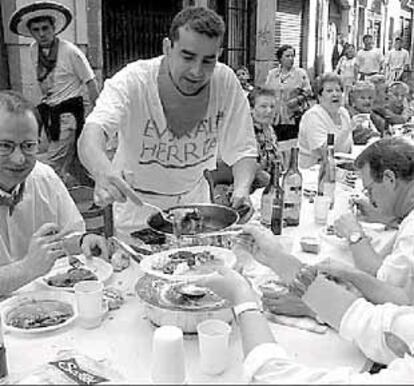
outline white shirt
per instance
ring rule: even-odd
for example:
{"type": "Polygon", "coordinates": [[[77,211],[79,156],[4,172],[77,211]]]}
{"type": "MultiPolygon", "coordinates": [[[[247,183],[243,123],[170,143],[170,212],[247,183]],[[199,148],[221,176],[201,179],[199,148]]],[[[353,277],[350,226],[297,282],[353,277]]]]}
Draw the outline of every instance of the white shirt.
{"type": "MultiPolygon", "coordinates": [[[[138,189],[159,194],[145,195],[144,200],[161,207],[168,206],[168,196],[185,195],[198,189],[201,194],[193,194],[187,201],[204,202],[208,199],[207,188],[199,189],[200,181],[204,181],[203,171],[215,169],[218,151],[226,163],[230,165],[245,157],[257,157],[256,141],[247,99],[234,72],[227,66],[218,62],[211,79],[209,103],[206,115],[188,135],[178,138],[169,131],[158,91],[158,74],[162,56],[147,60],[139,60],[126,66],[111,79],[107,80],[92,112],[86,119],[86,124],[93,123],[102,127],[110,138],[118,131],[119,145],[112,162],[115,170],[128,170],[134,172],[130,182],[138,189]]],[[[116,224],[134,220],[130,217],[138,209],[128,204],[115,204],[114,209],[116,224]]]]}
{"type": "Polygon", "coordinates": [[[375,49],[367,50],[362,49],[357,52],[356,58],[356,64],[358,67],[358,71],[365,74],[378,73],[380,70],[381,65],[383,61],[383,57],[379,50],[375,49]]]}
{"type": "Polygon", "coordinates": [[[411,301],[411,304],[414,304],[414,209],[408,215],[401,223],[396,234],[394,243],[393,243],[390,251],[384,250],[380,252],[385,257],[382,264],[377,272],[377,278],[390,284],[403,288],[406,292],[411,301]]]}
{"type": "Polygon", "coordinates": [[[405,66],[410,64],[410,60],[408,51],[406,49],[402,48],[400,50],[396,50],[394,49],[390,50],[386,57],[386,63],[389,67],[391,71],[392,70],[403,69],[405,66]]]}
{"type": "Polygon", "coordinates": [[[414,377],[414,358],[407,354],[402,358],[397,358],[384,342],[384,332],[391,332],[401,338],[409,345],[414,346],[414,309],[410,307],[404,307],[388,304],[375,306],[361,298],[355,301],[346,312],[341,320],[340,335],[346,339],[355,342],[367,356],[374,360],[380,360],[389,364],[387,368],[374,375],[367,373],[360,373],[350,367],[339,367],[331,369],[310,367],[297,363],[282,347],[274,343],[267,343],[256,346],[245,358],[244,367],[248,379],[257,383],[288,384],[392,384],[401,383],[412,384],[414,377]]]}
{"type": "Polygon", "coordinates": [[[316,150],[321,148],[326,142],[328,133],[334,133],[335,137],[334,139],[335,151],[340,152],[345,152],[349,153],[351,151],[353,142],[352,137],[352,129],[351,120],[348,111],[342,107],[338,108],[341,121],[341,125],[337,126],[324,108],[318,104],[316,104],[304,114],[300,122],[298,138],[299,152],[299,167],[304,168],[308,168],[316,164],[320,157],[320,153],[316,150]]]}
{"type": "Polygon", "coordinates": [[[84,222],[76,206],[62,181],[50,167],[38,161],[26,180],[22,201],[16,205],[11,217],[8,212],[8,207],[4,206],[0,206],[0,265],[4,265],[23,258],[27,253],[29,244],[32,236],[42,225],[48,222],[56,223],[62,230],[85,231],[84,222]]]}
{"type": "MultiPolygon", "coordinates": [[[[53,106],[73,97],[82,96],[84,91],[83,85],[94,78],[95,75],[84,53],[75,45],[65,40],[59,38],[59,46],[56,66],[53,70],[40,85],[43,97],[43,101],[53,106]]],[[[30,52],[35,78],[36,80],[36,71],[38,60],[38,53],[39,45],[35,42],[30,45],[30,52]]]]}

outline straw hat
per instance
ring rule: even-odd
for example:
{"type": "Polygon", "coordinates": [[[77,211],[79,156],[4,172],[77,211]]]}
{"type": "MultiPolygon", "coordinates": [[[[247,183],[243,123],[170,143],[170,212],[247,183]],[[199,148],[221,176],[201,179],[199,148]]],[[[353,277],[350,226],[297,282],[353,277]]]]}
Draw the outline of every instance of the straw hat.
{"type": "Polygon", "coordinates": [[[9,29],[16,34],[28,37],[32,37],[27,25],[28,21],[34,18],[45,16],[48,16],[54,18],[55,24],[55,30],[57,34],[65,30],[72,20],[72,14],[69,9],[61,4],[51,1],[37,1],[15,11],[11,17],[9,23],[9,29]]]}

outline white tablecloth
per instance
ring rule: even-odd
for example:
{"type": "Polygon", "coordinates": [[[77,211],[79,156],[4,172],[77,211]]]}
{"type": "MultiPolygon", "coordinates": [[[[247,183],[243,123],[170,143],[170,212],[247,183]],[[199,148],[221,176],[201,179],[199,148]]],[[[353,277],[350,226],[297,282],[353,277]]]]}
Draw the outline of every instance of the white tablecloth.
{"type": "MultiPolygon", "coordinates": [[[[126,383],[150,383],[151,353],[152,334],[156,328],[145,318],[143,305],[135,295],[133,285],[142,274],[137,264],[133,263],[126,271],[113,275],[109,283],[123,289],[126,294],[126,302],[121,309],[111,312],[99,328],[90,330],[81,328],[75,322],[64,329],[45,334],[31,335],[17,335],[6,331],[4,335],[9,371],[12,380],[29,373],[37,367],[55,359],[56,353],[63,349],[74,349],[97,360],[109,359],[113,366],[123,374],[126,383]]],[[[332,329],[323,335],[271,323],[271,327],[279,343],[300,362],[313,366],[328,366],[345,365],[360,369],[365,365],[366,359],[356,347],[340,338],[332,329]]],[[[202,373],[199,368],[198,357],[198,343],[196,335],[185,335],[186,364],[189,383],[245,383],[242,368],[243,355],[238,327],[234,324],[231,336],[231,352],[230,365],[224,373],[218,376],[210,376],[202,373]]],[[[32,283],[23,289],[26,290],[40,288],[38,283],[32,283]]]]}

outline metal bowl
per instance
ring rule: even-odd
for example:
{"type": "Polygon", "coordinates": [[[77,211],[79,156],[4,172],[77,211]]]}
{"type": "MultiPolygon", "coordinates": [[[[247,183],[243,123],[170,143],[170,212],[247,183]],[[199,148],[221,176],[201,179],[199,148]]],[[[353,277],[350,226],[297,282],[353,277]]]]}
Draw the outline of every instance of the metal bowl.
{"type": "Polygon", "coordinates": [[[197,325],[201,322],[210,319],[219,319],[231,324],[233,318],[231,308],[231,304],[227,301],[223,301],[219,304],[211,303],[198,299],[185,305],[175,304],[166,304],[163,294],[167,288],[173,283],[149,275],[145,275],[138,280],[135,286],[136,293],[144,304],[144,311],[148,319],[156,326],[173,325],[182,329],[184,333],[191,334],[197,333],[197,325]],[[197,305],[197,302],[202,303],[197,305]]]}
{"type": "MultiPolygon", "coordinates": [[[[216,204],[188,204],[190,205],[175,206],[164,211],[168,213],[176,209],[197,209],[202,217],[202,228],[199,234],[206,234],[221,231],[235,224],[239,221],[239,214],[232,208],[216,204]]],[[[173,227],[171,222],[165,220],[164,216],[159,213],[155,213],[149,216],[147,223],[149,227],[156,231],[169,234],[173,234],[173,227]]],[[[185,235],[191,235],[189,234],[184,234],[185,235]]]]}

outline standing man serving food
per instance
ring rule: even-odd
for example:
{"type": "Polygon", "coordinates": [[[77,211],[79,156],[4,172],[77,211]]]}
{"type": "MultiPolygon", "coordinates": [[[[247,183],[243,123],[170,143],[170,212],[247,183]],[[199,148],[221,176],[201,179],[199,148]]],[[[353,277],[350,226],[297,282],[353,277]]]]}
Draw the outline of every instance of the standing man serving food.
{"type": "Polygon", "coordinates": [[[11,31],[22,36],[35,38],[30,48],[31,59],[36,73],[36,78],[42,94],[42,103],[38,106],[49,143],[45,161],[56,171],[65,182],[69,172],[79,179],[84,183],[88,181],[82,166],[77,162],[76,151],[76,140],[82,129],[84,122],[84,84],[87,88],[90,102],[93,106],[98,95],[98,88],[94,73],[85,55],[76,45],[56,36],[65,30],[72,20],[72,15],[69,9],[62,5],[51,1],[39,1],[20,8],[11,17],[9,26],[11,31]],[[72,167],[75,161],[76,168],[72,167]]]}
{"type": "Polygon", "coordinates": [[[139,208],[126,200],[122,177],[126,176],[129,183],[145,202],[164,208],[181,204],[209,202],[208,184],[202,175],[205,169],[215,169],[218,154],[232,169],[234,180],[233,207],[237,208],[249,202],[249,189],[255,173],[257,152],[254,132],[247,99],[236,76],[230,67],[218,62],[225,28],[223,20],[212,10],[202,7],[188,7],[176,15],[171,26],[169,39],[164,39],[164,55],[147,60],[139,60],[128,65],[107,81],[93,111],[88,117],[78,144],[80,159],[95,179],[95,199],[101,206],[116,201],[122,202],[114,205],[116,226],[135,226],[142,218],[139,208]],[[119,146],[111,164],[105,153],[105,141],[117,131],[119,136],[119,146]]]}

